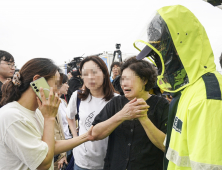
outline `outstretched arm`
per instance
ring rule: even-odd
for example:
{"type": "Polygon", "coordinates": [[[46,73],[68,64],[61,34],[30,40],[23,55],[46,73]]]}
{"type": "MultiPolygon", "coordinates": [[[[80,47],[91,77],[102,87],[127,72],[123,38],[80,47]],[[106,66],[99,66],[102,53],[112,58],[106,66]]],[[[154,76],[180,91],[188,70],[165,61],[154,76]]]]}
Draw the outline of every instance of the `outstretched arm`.
{"type": "Polygon", "coordinates": [[[94,140],[94,138],[92,136],[92,128],[94,127],[91,127],[89,131],[86,133],[80,136],[78,136],[74,138],[67,140],[59,140],[55,141],[55,150],[54,154],[56,155],[60,153],[65,152],[72,149],[81,144],[88,141],[94,140]]]}
{"type": "Polygon", "coordinates": [[[92,134],[92,135],[95,139],[96,140],[101,140],[105,138],[111,134],[115,129],[115,128],[119,126],[123,121],[119,115],[121,111],[120,111],[109,119],[103,122],[96,124],[93,129],[92,134]]]}

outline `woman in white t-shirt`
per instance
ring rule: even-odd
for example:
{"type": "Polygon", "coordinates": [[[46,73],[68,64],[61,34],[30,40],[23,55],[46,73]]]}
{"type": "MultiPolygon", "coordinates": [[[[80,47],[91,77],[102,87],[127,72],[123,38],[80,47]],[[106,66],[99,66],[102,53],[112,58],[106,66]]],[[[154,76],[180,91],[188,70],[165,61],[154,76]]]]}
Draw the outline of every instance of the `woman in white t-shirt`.
{"type": "MultiPolygon", "coordinates": [[[[59,112],[62,119],[62,123],[64,132],[65,139],[69,139],[72,138],[72,134],[71,136],[68,126],[68,122],[66,117],[67,107],[67,102],[66,100],[61,98],[61,102],[59,108],[59,112]]],[[[67,94],[67,92],[69,87],[68,82],[68,78],[65,74],[61,73],[59,74],[62,75],[62,85],[60,89],[59,90],[60,95],[66,96],[67,94]]]]}
{"type": "MultiPolygon", "coordinates": [[[[59,93],[61,101],[61,102],[58,109],[58,113],[56,117],[56,122],[57,122],[55,126],[55,136],[56,140],[71,139],[72,137],[71,133],[69,131],[68,124],[66,116],[67,107],[67,103],[66,100],[61,97],[63,94],[63,96],[67,95],[67,93],[69,86],[67,82],[68,80],[68,78],[64,73],[60,72],[60,76],[61,88],[59,88],[59,93]]],[[[72,149],[65,153],[60,153],[60,155],[56,155],[54,158],[54,169],[56,170],[61,168],[64,167],[64,163],[67,164],[68,164],[68,162],[72,156],[72,149]]]]}
{"type": "Polygon", "coordinates": [[[48,169],[53,170],[53,156],[71,149],[86,141],[93,139],[90,131],[76,138],[65,140],[55,141],[54,136],[55,119],[60,102],[59,96],[56,92],[60,77],[57,66],[50,60],[45,58],[36,58],[29,61],[22,67],[20,71],[15,74],[12,81],[9,81],[2,86],[2,96],[1,105],[5,105],[0,110],[0,170],[30,170],[40,169],[46,170],[48,169]],[[35,93],[30,85],[31,82],[41,78],[39,77],[44,77],[51,88],[48,100],[45,99],[45,96],[42,88],[38,89],[40,91],[42,103],[35,93]],[[39,116],[36,111],[38,107],[42,114],[39,116]],[[43,115],[44,119],[40,119],[43,115]]]}
{"type": "MultiPolygon", "coordinates": [[[[114,89],[110,81],[107,67],[105,63],[102,59],[97,56],[89,56],[84,59],[80,64],[80,68],[85,87],[81,92],[75,91],[72,95],[67,108],[67,112],[68,122],[74,138],[77,136],[76,129],[75,120],[75,116],[77,113],[77,92],[81,101],[79,107],[79,136],[85,133],[89,130],[94,119],[100,112],[103,108],[114,96],[114,89]]],[[[98,141],[90,142],[86,142],[73,149],[74,159],[75,157],[75,161],[74,170],[98,170],[103,169],[104,160],[106,153],[108,138],[98,141]]]]}

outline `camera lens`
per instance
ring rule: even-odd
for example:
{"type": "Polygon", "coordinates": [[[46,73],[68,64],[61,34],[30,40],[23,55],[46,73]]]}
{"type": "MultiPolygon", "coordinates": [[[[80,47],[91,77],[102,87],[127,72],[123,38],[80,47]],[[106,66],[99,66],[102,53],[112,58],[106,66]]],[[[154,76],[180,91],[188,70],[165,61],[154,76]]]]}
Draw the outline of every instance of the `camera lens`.
{"type": "Polygon", "coordinates": [[[34,88],[35,89],[37,89],[36,85],[34,88]]]}
{"type": "Polygon", "coordinates": [[[35,86],[34,82],[32,85],[33,86],[35,86]]]}
{"type": "Polygon", "coordinates": [[[39,92],[38,88],[37,90],[36,88],[36,92],[39,92]]]}

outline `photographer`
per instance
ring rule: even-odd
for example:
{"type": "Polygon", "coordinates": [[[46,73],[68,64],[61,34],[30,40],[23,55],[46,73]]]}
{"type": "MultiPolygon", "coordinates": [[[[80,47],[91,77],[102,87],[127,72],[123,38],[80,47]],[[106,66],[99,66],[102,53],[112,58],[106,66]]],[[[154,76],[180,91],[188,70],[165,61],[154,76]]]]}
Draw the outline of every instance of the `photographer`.
{"type": "Polygon", "coordinates": [[[66,97],[67,103],[69,103],[70,98],[74,91],[78,90],[82,87],[83,83],[79,69],[79,65],[82,60],[82,57],[75,57],[68,65],[68,69],[72,70],[71,71],[72,76],[68,82],[69,87],[66,97]]]}

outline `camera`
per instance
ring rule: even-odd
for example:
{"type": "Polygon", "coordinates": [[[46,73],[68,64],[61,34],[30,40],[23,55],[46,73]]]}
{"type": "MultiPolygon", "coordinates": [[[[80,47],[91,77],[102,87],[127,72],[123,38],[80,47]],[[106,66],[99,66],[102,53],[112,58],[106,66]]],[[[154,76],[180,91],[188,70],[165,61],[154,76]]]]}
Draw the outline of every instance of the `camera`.
{"type": "Polygon", "coordinates": [[[34,85],[36,84],[34,82],[32,85],[36,91],[37,92],[39,92],[38,88],[34,85]]]}
{"type": "MultiPolygon", "coordinates": [[[[119,61],[120,62],[122,62],[122,53],[120,49],[121,45],[121,44],[116,43],[116,49],[113,54],[112,64],[114,62],[115,58],[116,56],[117,58],[119,61]]],[[[110,76],[111,74],[111,69],[110,71],[110,76]]]]}
{"type": "Polygon", "coordinates": [[[119,50],[121,46],[121,44],[116,44],[116,49],[119,50]]]}
{"type": "Polygon", "coordinates": [[[83,57],[74,57],[72,61],[69,63],[68,62],[68,67],[73,69],[74,68],[79,68],[79,65],[80,63],[83,59],[83,57]]]}
{"type": "Polygon", "coordinates": [[[80,63],[83,59],[83,57],[74,57],[72,61],[71,62],[66,65],[68,65],[67,68],[68,72],[72,72],[70,73],[75,77],[80,75],[79,69],[80,63]]]}

